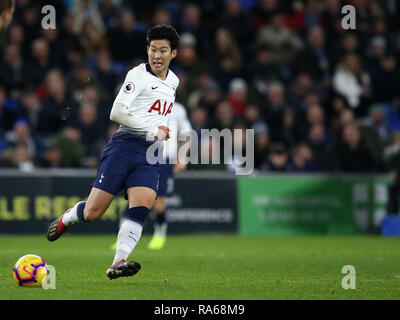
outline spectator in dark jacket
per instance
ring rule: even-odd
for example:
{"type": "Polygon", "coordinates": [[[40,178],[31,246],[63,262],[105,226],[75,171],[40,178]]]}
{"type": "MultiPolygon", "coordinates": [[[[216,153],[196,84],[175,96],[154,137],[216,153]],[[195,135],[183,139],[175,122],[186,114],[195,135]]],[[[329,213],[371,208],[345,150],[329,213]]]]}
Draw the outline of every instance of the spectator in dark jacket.
{"type": "Polygon", "coordinates": [[[46,83],[47,81],[48,95],[42,102],[42,108],[39,114],[39,129],[40,133],[46,135],[53,134],[59,131],[62,126],[68,121],[72,121],[76,112],[76,105],[67,93],[64,78],[58,70],[53,70],[48,73],[46,83]]]}
{"type": "Polygon", "coordinates": [[[2,60],[0,63],[0,83],[6,90],[10,95],[18,96],[24,88],[33,84],[34,84],[29,68],[26,62],[22,59],[20,47],[14,44],[9,44],[4,48],[3,53],[2,60]]]}
{"type": "Polygon", "coordinates": [[[375,165],[373,155],[369,148],[367,147],[361,139],[360,131],[358,127],[355,123],[345,125],[343,132],[343,142],[339,144],[336,148],[336,153],[338,157],[340,165],[341,171],[351,173],[370,173],[375,171],[375,165]]]}
{"type": "Polygon", "coordinates": [[[296,67],[311,74],[313,78],[319,81],[326,80],[332,67],[330,63],[328,52],[326,48],[325,41],[325,35],[323,29],[319,27],[314,27],[309,29],[307,36],[307,47],[298,55],[297,60],[303,62],[296,67]]]}
{"type": "Polygon", "coordinates": [[[371,87],[373,91],[373,99],[378,102],[392,102],[396,98],[400,98],[400,94],[399,90],[400,86],[400,68],[397,60],[395,56],[389,54],[381,58],[380,62],[376,69],[371,72],[371,87]]]}
{"type": "Polygon", "coordinates": [[[299,143],[294,149],[292,155],[292,159],[289,165],[289,170],[293,172],[304,173],[317,172],[319,169],[319,165],[315,158],[311,149],[306,143],[299,143]]]}
{"type": "Polygon", "coordinates": [[[267,157],[264,162],[261,166],[261,170],[267,171],[278,172],[285,172],[289,170],[289,160],[290,160],[288,151],[286,146],[283,143],[280,142],[276,143],[271,143],[269,148],[267,157]]]}
{"type": "Polygon", "coordinates": [[[133,11],[126,10],[121,12],[120,17],[120,26],[114,30],[109,33],[110,43],[111,52],[114,60],[122,61],[127,63],[131,62],[135,58],[140,58],[144,59],[146,56],[146,52],[144,48],[146,48],[146,32],[140,26],[137,22],[134,15],[133,11]]]}
{"type": "Polygon", "coordinates": [[[270,128],[271,139],[275,140],[279,139],[282,127],[281,127],[283,116],[286,110],[290,108],[286,101],[285,88],[280,82],[271,82],[268,87],[268,93],[267,100],[262,108],[263,116],[266,120],[269,128],[270,128]]]}
{"type": "Polygon", "coordinates": [[[311,126],[308,133],[308,143],[312,151],[315,158],[319,165],[319,169],[324,172],[333,172],[339,170],[339,165],[337,157],[334,151],[334,148],[327,135],[325,127],[322,123],[316,123],[311,126]]]}

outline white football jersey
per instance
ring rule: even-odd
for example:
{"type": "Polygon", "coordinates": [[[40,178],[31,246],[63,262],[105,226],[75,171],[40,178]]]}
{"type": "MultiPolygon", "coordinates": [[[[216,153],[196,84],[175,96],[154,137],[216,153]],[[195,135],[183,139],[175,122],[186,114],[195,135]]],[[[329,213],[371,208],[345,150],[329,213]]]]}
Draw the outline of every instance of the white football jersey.
{"type": "Polygon", "coordinates": [[[175,102],[171,113],[166,126],[170,129],[170,138],[164,142],[163,155],[164,159],[169,159],[169,163],[176,163],[177,155],[178,142],[178,137],[180,134],[184,134],[191,130],[192,128],[191,124],[188,118],[186,109],[181,103],[175,102]]]}
{"type": "Polygon", "coordinates": [[[128,113],[135,119],[136,127],[129,127],[121,125],[117,132],[146,133],[154,134],[156,128],[161,125],[166,126],[167,120],[173,109],[175,98],[175,93],[179,83],[178,77],[170,70],[168,70],[167,77],[163,80],[154,75],[148,63],[142,63],[129,71],[113,104],[119,103],[125,105],[128,109],[128,113]]]}

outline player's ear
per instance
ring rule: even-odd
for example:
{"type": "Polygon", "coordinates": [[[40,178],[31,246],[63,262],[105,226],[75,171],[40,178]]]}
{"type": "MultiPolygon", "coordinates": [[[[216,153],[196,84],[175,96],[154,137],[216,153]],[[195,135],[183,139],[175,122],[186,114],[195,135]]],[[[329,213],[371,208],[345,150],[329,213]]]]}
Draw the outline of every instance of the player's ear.
{"type": "Polygon", "coordinates": [[[172,58],[175,58],[177,55],[177,49],[172,50],[172,51],[171,55],[172,53],[172,58]]]}
{"type": "Polygon", "coordinates": [[[149,54],[149,50],[150,46],[148,45],[147,44],[146,50],[147,54],[149,54]]]}

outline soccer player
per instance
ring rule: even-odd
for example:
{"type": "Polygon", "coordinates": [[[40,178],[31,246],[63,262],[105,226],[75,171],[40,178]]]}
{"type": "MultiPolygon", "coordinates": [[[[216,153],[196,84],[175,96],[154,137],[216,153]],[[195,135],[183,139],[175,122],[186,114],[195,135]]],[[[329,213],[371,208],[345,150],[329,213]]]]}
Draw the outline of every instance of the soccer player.
{"type": "Polygon", "coordinates": [[[124,220],[120,228],[117,239],[117,247],[113,262],[107,270],[107,275],[111,280],[123,276],[132,276],[140,270],[140,264],[135,261],[126,261],[140,239],[146,217],[153,206],[156,198],[159,180],[159,165],[148,161],[146,152],[148,147],[154,143],[160,143],[169,138],[169,129],[166,124],[173,107],[176,89],[179,83],[177,76],[169,69],[170,61],[176,57],[179,37],[175,29],[169,25],[157,25],[149,30],[147,34],[147,47],[148,63],[143,63],[129,71],[121,88],[114,102],[109,118],[121,126],[110,140],[102,154],[98,168],[97,175],[87,201],[79,202],[50,224],[47,235],[48,241],[55,241],[74,223],[82,221],[89,222],[100,218],[106,211],[115,196],[119,191],[124,190],[128,201],[129,209],[124,216],[124,220]]]}
{"type": "Polygon", "coordinates": [[[12,20],[15,6],[14,1],[15,0],[0,0],[0,36],[2,36],[5,32],[10,24],[12,20]]]}

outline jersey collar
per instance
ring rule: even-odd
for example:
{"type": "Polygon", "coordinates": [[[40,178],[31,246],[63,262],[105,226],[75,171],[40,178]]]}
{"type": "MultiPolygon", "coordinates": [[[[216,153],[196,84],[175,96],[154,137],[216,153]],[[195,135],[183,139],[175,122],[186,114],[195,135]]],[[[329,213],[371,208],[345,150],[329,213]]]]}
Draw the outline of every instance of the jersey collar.
{"type": "MultiPolygon", "coordinates": [[[[158,78],[152,71],[150,66],[149,63],[146,63],[146,69],[149,73],[158,78]]],[[[164,79],[167,79],[169,71],[169,68],[167,71],[166,78],[164,79]]]]}

